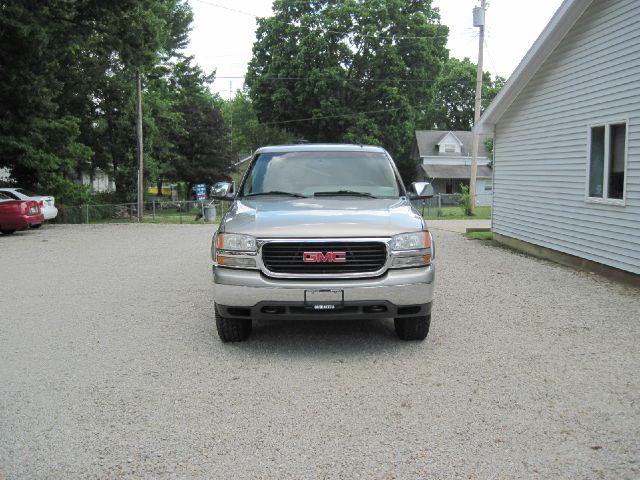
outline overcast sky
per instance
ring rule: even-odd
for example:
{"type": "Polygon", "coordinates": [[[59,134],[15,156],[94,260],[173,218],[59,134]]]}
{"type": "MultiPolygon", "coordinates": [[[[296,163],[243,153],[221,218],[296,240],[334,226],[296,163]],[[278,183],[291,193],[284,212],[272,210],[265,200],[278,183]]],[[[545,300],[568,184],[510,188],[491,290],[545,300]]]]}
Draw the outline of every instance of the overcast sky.
{"type": "MultiPolygon", "coordinates": [[[[186,52],[195,56],[196,61],[206,72],[217,71],[213,89],[228,99],[231,93],[242,87],[247,64],[251,58],[252,46],[255,39],[256,16],[269,16],[271,12],[271,0],[189,0],[195,16],[191,35],[191,43],[186,52]]],[[[486,43],[484,53],[484,70],[508,78],[561,4],[563,0],[538,0],[534,2],[526,2],[522,0],[489,0],[486,16],[486,43]]],[[[440,9],[441,22],[450,28],[448,44],[451,56],[461,59],[468,56],[475,64],[478,52],[478,28],[473,28],[472,15],[473,7],[480,4],[479,0],[434,0],[432,4],[440,9]]]]}

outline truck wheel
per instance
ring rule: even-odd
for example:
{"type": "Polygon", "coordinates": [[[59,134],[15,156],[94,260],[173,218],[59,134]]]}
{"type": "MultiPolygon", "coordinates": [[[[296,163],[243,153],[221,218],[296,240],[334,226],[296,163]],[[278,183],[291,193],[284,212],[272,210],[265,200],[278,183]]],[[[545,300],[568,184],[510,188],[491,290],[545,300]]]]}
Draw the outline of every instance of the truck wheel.
{"type": "Polygon", "coordinates": [[[395,329],[399,338],[403,340],[423,340],[426,338],[429,331],[431,316],[429,313],[429,315],[416,317],[396,318],[394,319],[395,329]]]}
{"type": "Polygon", "coordinates": [[[251,318],[243,318],[239,319],[222,317],[219,313],[216,305],[215,310],[215,318],[218,335],[223,342],[236,342],[245,341],[250,335],[252,328],[252,322],[251,318]]]}

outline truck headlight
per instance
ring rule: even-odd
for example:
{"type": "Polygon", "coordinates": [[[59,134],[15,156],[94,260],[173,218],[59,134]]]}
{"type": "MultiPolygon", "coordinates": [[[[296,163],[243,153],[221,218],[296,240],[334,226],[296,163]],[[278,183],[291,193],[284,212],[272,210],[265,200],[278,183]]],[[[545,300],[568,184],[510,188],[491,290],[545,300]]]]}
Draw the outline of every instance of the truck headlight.
{"type": "Polygon", "coordinates": [[[399,234],[392,237],[389,243],[392,253],[392,259],[391,268],[406,268],[423,266],[431,264],[433,251],[432,242],[432,238],[429,232],[415,232],[399,234]]]}
{"type": "Polygon", "coordinates": [[[218,250],[225,250],[239,252],[248,252],[255,253],[257,250],[257,245],[256,240],[253,236],[240,234],[224,233],[218,233],[216,240],[216,245],[218,250]]]}
{"type": "Polygon", "coordinates": [[[252,269],[257,268],[255,257],[257,250],[257,246],[256,239],[249,235],[223,233],[219,233],[214,236],[212,243],[212,258],[220,266],[240,268],[248,268],[252,269]]]}
{"type": "Polygon", "coordinates": [[[431,248],[431,238],[429,232],[413,232],[411,233],[405,233],[396,235],[391,238],[390,243],[391,250],[395,251],[412,250],[431,248]]]}

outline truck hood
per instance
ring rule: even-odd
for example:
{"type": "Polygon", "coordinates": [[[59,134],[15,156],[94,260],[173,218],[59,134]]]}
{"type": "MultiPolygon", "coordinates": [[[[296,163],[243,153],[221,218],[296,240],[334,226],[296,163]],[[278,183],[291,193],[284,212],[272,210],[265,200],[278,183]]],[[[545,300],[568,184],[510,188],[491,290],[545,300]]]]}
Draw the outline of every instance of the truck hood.
{"type": "Polygon", "coordinates": [[[423,230],[423,221],[420,215],[413,209],[409,200],[404,198],[378,199],[355,197],[289,198],[275,197],[263,198],[258,199],[237,199],[221,224],[221,229],[227,232],[247,234],[260,238],[305,238],[388,237],[400,233],[423,230]]]}

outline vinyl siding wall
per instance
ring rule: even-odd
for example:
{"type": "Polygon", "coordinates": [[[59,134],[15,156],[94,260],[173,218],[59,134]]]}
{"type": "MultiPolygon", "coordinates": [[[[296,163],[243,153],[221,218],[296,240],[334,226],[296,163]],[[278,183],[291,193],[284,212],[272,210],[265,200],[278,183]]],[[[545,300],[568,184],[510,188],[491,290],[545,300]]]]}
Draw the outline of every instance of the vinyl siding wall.
{"type": "Polygon", "coordinates": [[[495,148],[493,228],[497,233],[632,272],[640,274],[640,12],[637,0],[595,0],[540,69],[496,125],[495,148]],[[626,205],[622,206],[590,203],[586,199],[589,127],[598,122],[627,121],[626,205]]]}

